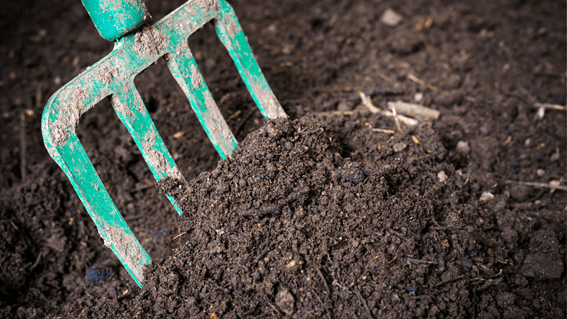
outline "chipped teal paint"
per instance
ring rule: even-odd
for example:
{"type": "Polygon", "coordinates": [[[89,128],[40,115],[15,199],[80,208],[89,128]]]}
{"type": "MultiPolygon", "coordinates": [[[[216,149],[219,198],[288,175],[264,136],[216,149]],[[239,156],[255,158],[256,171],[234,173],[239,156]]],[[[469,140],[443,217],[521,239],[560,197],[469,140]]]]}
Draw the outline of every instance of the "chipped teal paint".
{"type": "Polygon", "coordinates": [[[65,144],[59,147],[54,157],[68,177],[104,240],[109,246],[136,282],[140,285],[143,280],[142,266],[151,263],[150,258],[132,233],[109,196],[75,133],[71,132],[65,144]],[[121,233],[112,232],[111,229],[120,229],[121,233]]]}
{"type": "Polygon", "coordinates": [[[255,102],[265,118],[274,118],[287,116],[281,107],[277,99],[271,90],[256,60],[233,10],[227,2],[223,1],[219,1],[218,19],[215,28],[218,35],[221,41],[227,49],[236,65],[238,70],[255,102]]]}
{"type": "MultiPolygon", "coordinates": [[[[224,0],[195,0],[186,3],[151,27],[147,26],[119,39],[111,53],[57,91],[49,100],[42,117],[42,134],[49,153],[66,174],[107,245],[111,248],[138,285],[143,285],[143,266],[149,264],[151,260],[118,211],[88,157],[75,132],[80,116],[103,99],[110,96],[113,108],[132,136],[157,181],[170,177],[185,181],[153,123],[134,84],[134,77],[154,63],[161,57],[165,57],[170,71],[184,92],[203,127],[222,159],[231,155],[237,147],[237,142],[216,105],[187,44],[187,38],[209,21],[214,20],[216,32],[233,59],[256,104],[266,118],[286,117],[285,113],[270,89],[256,61],[232,9],[224,0]]],[[[181,216],[182,212],[174,198],[167,196],[181,216]]]]}
{"type": "Polygon", "coordinates": [[[104,39],[112,41],[117,39],[140,26],[145,21],[151,18],[147,12],[143,3],[139,0],[81,0],[90,17],[99,33],[104,39]]]}

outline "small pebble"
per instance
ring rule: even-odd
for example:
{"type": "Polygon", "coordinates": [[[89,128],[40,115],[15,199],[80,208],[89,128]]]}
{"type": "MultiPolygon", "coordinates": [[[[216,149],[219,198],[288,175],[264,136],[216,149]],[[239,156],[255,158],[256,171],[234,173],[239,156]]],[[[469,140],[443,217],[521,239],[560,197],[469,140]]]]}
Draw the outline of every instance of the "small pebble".
{"type": "Polygon", "coordinates": [[[403,19],[403,17],[399,14],[392,10],[393,9],[388,8],[382,15],[380,19],[381,22],[386,25],[391,27],[395,26],[400,23],[403,19]]]}
{"type": "Polygon", "coordinates": [[[550,161],[557,161],[559,159],[560,155],[559,149],[557,149],[555,153],[550,157],[550,161]]]}
{"type": "Polygon", "coordinates": [[[338,105],[337,107],[337,111],[341,112],[350,111],[352,110],[352,105],[351,105],[345,100],[341,100],[338,105]]]}
{"type": "Polygon", "coordinates": [[[414,97],[415,102],[420,102],[423,98],[423,94],[419,92],[415,94],[414,97]]]}
{"type": "Polygon", "coordinates": [[[445,172],[444,171],[440,171],[437,175],[438,178],[441,183],[443,183],[447,180],[447,176],[445,172]]]}
{"type": "Polygon", "coordinates": [[[408,144],[402,143],[397,143],[393,146],[394,152],[399,153],[397,152],[401,152],[406,149],[407,145],[408,144]]]}
{"type": "Polygon", "coordinates": [[[277,294],[275,298],[276,303],[279,308],[288,315],[289,315],[293,314],[294,310],[294,298],[292,294],[286,289],[284,289],[277,293],[277,294]]]}
{"type": "MultiPolygon", "coordinates": [[[[553,180],[549,182],[549,185],[552,187],[559,187],[561,183],[559,180],[553,180]]],[[[551,188],[550,193],[553,193],[556,189],[557,188],[551,188]]]]}
{"type": "Polygon", "coordinates": [[[544,176],[545,174],[545,170],[541,169],[538,169],[536,172],[537,176],[540,177],[544,176]]]}
{"type": "Polygon", "coordinates": [[[479,200],[482,202],[487,202],[491,201],[495,197],[492,193],[488,192],[483,192],[481,195],[479,200]]]}
{"type": "Polygon", "coordinates": [[[497,303],[501,308],[505,308],[509,307],[514,304],[516,297],[515,295],[509,292],[504,292],[497,295],[496,298],[497,303]]]}
{"type": "Polygon", "coordinates": [[[387,41],[388,42],[393,53],[404,55],[410,54],[414,53],[419,50],[423,47],[423,37],[419,33],[408,31],[397,33],[390,36],[387,41]]]}
{"type": "Polygon", "coordinates": [[[456,150],[459,153],[465,154],[469,154],[470,150],[470,147],[468,142],[464,141],[460,141],[457,143],[456,150]]]}
{"type": "Polygon", "coordinates": [[[531,145],[531,139],[529,138],[527,138],[524,143],[525,146],[528,147],[531,145]]]}
{"type": "Polygon", "coordinates": [[[445,107],[451,107],[455,105],[459,105],[463,99],[463,95],[461,91],[457,90],[452,90],[454,91],[445,91],[441,93],[435,97],[435,104],[445,107]]]}
{"type": "Polygon", "coordinates": [[[537,112],[537,119],[542,120],[545,115],[545,109],[544,107],[540,107],[537,112]]]}

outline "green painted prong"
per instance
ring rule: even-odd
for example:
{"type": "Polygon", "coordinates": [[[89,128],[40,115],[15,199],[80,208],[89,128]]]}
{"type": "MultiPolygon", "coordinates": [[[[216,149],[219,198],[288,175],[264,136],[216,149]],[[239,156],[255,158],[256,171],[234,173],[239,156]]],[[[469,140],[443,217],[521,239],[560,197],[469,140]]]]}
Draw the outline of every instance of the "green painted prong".
{"type": "MultiPolygon", "coordinates": [[[[176,179],[185,184],[185,179],[179,170],[155,126],[148,112],[138,91],[136,90],[133,82],[127,83],[122,84],[122,90],[117,90],[111,100],[113,107],[121,121],[125,125],[141,152],[152,173],[157,181],[170,177],[176,179]]],[[[181,217],[182,211],[174,198],[170,195],[166,195],[181,217]]]]}
{"type": "Polygon", "coordinates": [[[67,176],[97,228],[106,245],[111,248],[117,257],[138,285],[141,287],[144,279],[143,272],[143,267],[152,261],[136,238],[120,214],[105,188],[75,132],[64,127],[58,121],[66,121],[77,113],[80,107],[60,101],[56,97],[51,99],[44,112],[42,119],[42,130],[45,144],[50,154],[67,176]]]}
{"type": "Polygon", "coordinates": [[[152,19],[141,0],[81,0],[96,28],[102,37],[107,40],[112,41],[121,37],[140,26],[143,23],[152,19]]]}
{"type": "Polygon", "coordinates": [[[186,45],[187,41],[184,41],[177,46],[178,51],[169,55],[167,61],[170,70],[179,85],[188,98],[193,109],[205,131],[219,154],[223,158],[231,156],[237,147],[237,142],[235,138],[223,117],[210,92],[189,49],[186,45]]]}
{"type": "Polygon", "coordinates": [[[272,118],[287,117],[285,112],[274,95],[259,66],[249,45],[245,35],[231,6],[224,0],[217,0],[218,4],[218,9],[217,16],[215,20],[215,29],[221,41],[227,49],[233,60],[245,84],[253,99],[265,118],[272,118]]]}

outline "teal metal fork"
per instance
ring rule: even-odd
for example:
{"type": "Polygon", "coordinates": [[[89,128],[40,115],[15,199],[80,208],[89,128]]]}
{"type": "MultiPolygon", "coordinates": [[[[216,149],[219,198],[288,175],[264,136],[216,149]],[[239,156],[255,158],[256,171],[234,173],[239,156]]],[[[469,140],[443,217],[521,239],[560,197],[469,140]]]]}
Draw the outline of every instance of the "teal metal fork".
{"type": "MultiPolygon", "coordinates": [[[[225,0],[197,0],[189,1],[152,26],[145,24],[151,19],[141,0],[81,0],[101,36],[108,40],[116,40],[112,52],[58,90],[47,103],[42,118],[42,132],[45,145],[49,153],[65,173],[95,224],[106,245],[111,248],[140,288],[144,279],[143,268],[152,261],[122,217],[105,188],[76,134],[76,129],[81,115],[108,96],[116,113],[131,135],[157,181],[170,177],[185,182],[183,177],[159,134],[134,84],[134,77],[164,56],[167,66],[187,97],[202,126],[221,157],[231,156],[237,147],[237,142],[220,112],[200,72],[187,43],[188,37],[212,20],[217,34],[228,51],[253,99],[265,118],[287,117],[271,90],[258,65],[232,8],[225,0]]],[[[167,196],[181,216],[182,212],[174,197],[167,196]]]]}

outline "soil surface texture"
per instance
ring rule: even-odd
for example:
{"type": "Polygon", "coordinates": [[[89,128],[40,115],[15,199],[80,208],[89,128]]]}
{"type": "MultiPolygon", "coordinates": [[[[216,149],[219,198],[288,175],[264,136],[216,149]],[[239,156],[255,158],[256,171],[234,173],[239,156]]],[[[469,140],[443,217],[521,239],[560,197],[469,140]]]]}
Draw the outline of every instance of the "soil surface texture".
{"type": "MultiPolygon", "coordinates": [[[[288,0],[284,1],[230,0],[266,78],[290,118],[264,121],[210,23],[189,38],[189,45],[213,95],[240,145],[233,157],[221,160],[204,132],[184,95],[161,60],[136,78],[137,87],[163,139],[188,183],[172,179],[156,183],[134,142],[106,99],[81,117],[77,133],[114,202],[153,261],[145,270],[144,288],[139,288],[104,242],[68,180],[43,147],[40,123],[43,106],[56,90],[109,53],[113,45],[99,37],[79,0],[15,1],[3,4],[0,20],[0,318],[468,318],[564,318],[566,309],[566,110],[566,3],[561,1],[374,1],[288,0]],[[424,118],[411,113],[415,126],[385,114],[397,100],[438,110],[439,116],[424,118]],[[185,214],[180,218],[163,193],[175,196],[185,214]]],[[[156,22],[184,1],[145,1],[156,22]]]]}

